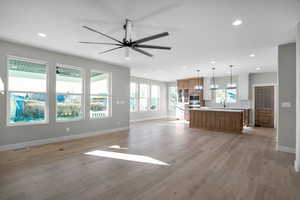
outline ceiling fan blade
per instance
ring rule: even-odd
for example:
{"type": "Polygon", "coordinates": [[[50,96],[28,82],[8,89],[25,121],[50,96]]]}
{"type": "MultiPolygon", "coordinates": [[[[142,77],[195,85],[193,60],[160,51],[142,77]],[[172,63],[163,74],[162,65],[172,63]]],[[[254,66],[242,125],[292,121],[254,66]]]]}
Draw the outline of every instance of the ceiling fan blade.
{"type": "Polygon", "coordinates": [[[79,41],[79,43],[84,44],[98,44],[109,45],[113,45],[122,46],[122,44],[112,43],[98,42],[89,42],[79,41]]]}
{"type": "Polygon", "coordinates": [[[168,32],[164,32],[159,34],[154,35],[144,38],[137,40],[132,42],[132,44],[138,44],[146,42],[152,40],[167,36],[170,34],[168,32]]]}
{"type": "Polygon", "coordinates": [[[143,48],[157,49],[166,50],[171,50],[171,47],[162,46],[148,45],[142,45],[136,44],[138,45],[134,45],[134,47],[143,48]]]}
{"type": "Polygon", "coordinates": [[[113,48],[102,52],[98,53],[99,55],[103,54],[116,50],[124,47],[125,46],[121,46],[119,47],[113,48]]]}
{"type": "Polygon", "coordinates": [[[122,42],[112,37],[98,31],[92,28],[85,26],[82,27],[84,28],[91,31],[99,34],[113,40],[121,44],[124,44],[122,42]]]}
{"type": "Polygon", "coordinates": [[[132,49],[147,56],[152,57],[153,57],[153,55],[141,49],[134,47],[132,47],[132,49]]]}

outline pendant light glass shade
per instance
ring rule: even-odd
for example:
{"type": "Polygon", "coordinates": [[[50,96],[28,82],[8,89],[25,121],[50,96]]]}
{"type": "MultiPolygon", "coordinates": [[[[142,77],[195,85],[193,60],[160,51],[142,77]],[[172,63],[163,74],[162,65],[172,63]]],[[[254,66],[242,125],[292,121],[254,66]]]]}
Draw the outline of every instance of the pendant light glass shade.
{"type": "Polygon", "coordinates": [[[200,83],[200,78],[199,74],[200,70],[197,70],[198,82],[198,84],[193,88],[198,91],[204,90],[203,89],[203,87],[200,83]]]}
{"type": "Polygon", "coordinates": [[[232,77],[233,79],[232,75],[232,71],[233,65],[228,66],[230,67],[230,81],[227,85],[227,89],[236,89],[237,87],[237,86],[234,82],[233,84],[232,77]]]}
{"type": "Polygon", "coordinates": [[[4,92],[4,84],[0,76],[0,94],[3,94],[4,92]]]}
{"type": "Polygon", "coordinates": [[[214,73],[215,69],[213,66],[212,70],[213,74],[212,79],[212,84],[210,86],[210,90],[214,90],[218,89],[218,86],[215,82],[215,78],[214,73]]]}

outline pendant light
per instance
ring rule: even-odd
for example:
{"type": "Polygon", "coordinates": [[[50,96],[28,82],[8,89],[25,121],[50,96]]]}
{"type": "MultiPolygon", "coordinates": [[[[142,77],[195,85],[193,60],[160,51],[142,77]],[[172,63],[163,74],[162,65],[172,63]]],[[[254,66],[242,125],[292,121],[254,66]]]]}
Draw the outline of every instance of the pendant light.
{"type": "Polygon", "coordinates": [[[230,68],[230,81],[227,85],[227,89],[236,89],[237,87],[235,83],[233,83],[232,78],[233,78],[232,75],[232,68],[235,66],[231,65],[229,66],[230,68]]]}
{"type": "Polygon", "coordinates": [[[200,83],[200,74],[199,76],[200,71],[198,68],[197,73],[198,80],[197,78],[198,84],[193,88],[197,91],[199,91],[203,90],[203,87],[200,83]]]}
{"type": "Polygon", "coordinates": [[[0,94],[4,94],[4,84],[0,76],[0,94]]]}
{"type": "Polygon", "coordinates": [[[214,73],[215,71],[215,67],[213,67],[212,70],[212,75],[213,73],[212,80],[212,84],[210,86],[210,90],[214,90],[218,89],[218,85],[216,84],[215,79],[214,73]]]}

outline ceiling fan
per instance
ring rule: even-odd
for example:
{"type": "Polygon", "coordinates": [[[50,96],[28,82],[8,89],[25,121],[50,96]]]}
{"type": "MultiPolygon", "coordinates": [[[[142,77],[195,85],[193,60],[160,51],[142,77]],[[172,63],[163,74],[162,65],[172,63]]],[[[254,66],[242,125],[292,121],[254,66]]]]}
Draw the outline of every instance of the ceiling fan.
{"type": "Polygon", "coordinates": [[[129,54],[129,49],[131,49],[135,51],[143,54],[150,57],[153,57],[153,55],[142,49],[145,49],[143,48],[154,49],[167,50],[171,50],[171,47],[162,46],[150,45],[143,44],[143,43],[163,37],[167,36],[170,34],[167,32],[165,32],[153,35],[140,39],[133,41],[132,40],[131,35],[132,33],[133,23],[131,20],[127,19],[123,27],[125,31],[125,35],[123,41],[121,41],[113,37],[98,31],[94,29],[87,26],[83,26],[83,28],[101,35],[106,37],[116,42],[117,43],[99,42],[85,42],[81,41],[78,43],[87,44],[97,44],[106,45],[117,46],[115,47],[99,53],[100,55],[103,54],[119,49],[124,48],[126,48],[125,57],[126,59],[130,59],[129,54]]]}

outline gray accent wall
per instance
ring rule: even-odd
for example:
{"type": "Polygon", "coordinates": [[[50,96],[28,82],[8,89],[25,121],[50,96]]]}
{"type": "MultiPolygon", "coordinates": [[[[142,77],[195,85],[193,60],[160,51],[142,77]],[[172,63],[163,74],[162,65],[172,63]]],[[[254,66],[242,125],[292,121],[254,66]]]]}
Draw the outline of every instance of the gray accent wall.
{"type": "Polygon", "coordinates": [[[300,22],[298,22],[297,27],[297,31],[296,50],[296,56],[297,54],[296,62],[297,66],[296,67],[296,94],[297,92],[296,103],[296,151],[295,170],[298,172],[300,172],[300,22]]]}
{"type": "Polygon", "coordinates": [[[167,101],[167,84],[168,83],[159,81],[147,79],[139,77],[136,77],[132,76],[131,79],[131,81],[139,84],[140,83],[144,83],[149,85],[154,84],[160,86],[160,109],[157,111],[149,111],[135,112],[131,112],[130,115],[130,121],[141,121],[146,120],[163,118],[167,117],[167,108],[168,110],[167,101]]]}
{"type": "Polygon", "coordinates": [[[278,145],[284,147],[295,149],[296,131],[296,43],[289,43],[291,44],[286,44],[278,46],[278,108],[278,145]],[[291,102],[291,107],[282,107],[282,102],[291,102]]]}
{"type": "Polygon", "coordinates": [[[49,80],[49,107],[50,115],[48,124],[34,125],[6,127],[6,99],[4,95],[0,95],[0,146],[5,145],[52,138],[94,132],[103,132],[106,130],[118,129],[129,127],[129,94],[130,72],[129,68],[110,64],[102,62],[69,55],[54,52],[28,46],[13,43],[0,40],[0,75],[5,83],[7,82],[6,69],[7,56],[9,55],[31,59],[36,59],[46,61],[48,62],[49,80]],[[56,122],[55,117],[55,71],[56,63],[76,66],[81,67],[85,70],[85,78],[88,80],[89,76],[89,70],[93,69],[112,73],[112,116],[104,119],[90,120],[88,119],[89,113],[89,106],[88,108],[89,97],[88,93],[89,89],[89,80],[85,82],[85,119],[71,122],[56,122]],[[66,128],[70,128],[70,132],[66,132],[66,128]]]}

